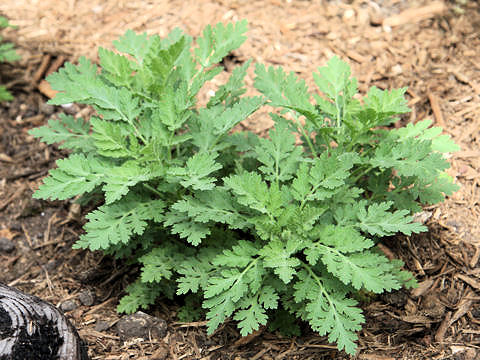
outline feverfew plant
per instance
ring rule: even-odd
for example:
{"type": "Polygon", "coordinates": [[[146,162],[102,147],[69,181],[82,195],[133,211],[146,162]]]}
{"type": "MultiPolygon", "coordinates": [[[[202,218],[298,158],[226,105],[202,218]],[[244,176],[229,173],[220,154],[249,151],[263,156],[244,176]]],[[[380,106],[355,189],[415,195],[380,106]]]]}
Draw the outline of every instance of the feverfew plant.
{"type": "Polygon", "coordinates": [[[219,62],[245,41],[246,22],[206,28],[191,52],[192,39],[177,29],[164,39],[128,31],[115,44],[116,52],[100,48],[100,68],[83,58],[76,67],[70,63],[47,79],[59,93],[50,103],[57,104],[76,102],[92,105],[99,114],[88,121],[64,115],[30,134],[73,151],[66,159],[60,160],[33,196],[44,199],[67,199],[79,196],[82,202],[100,196],[103,203],[86,216],[85,232],[74,247],[102,251],[141,265],[141,273],[117,308],[128,313],[150,306],[159,296],[187,295],[183,316],[198,312],[197,302],[205,309],[210,334],[229,317],[236,321],[242,335],[247,335],[269,321],[272,329],[295,330],[291,321],[298,317],[309,323],[313,329],[350,354],[355,353],[357,334],[365,320],[355,298],[359,291],[379,293],[415,284],[411,274],[403,270],[401,261],[389,261],[374,245],[383,236],[424,232],[427,227],[412,221],[412,214],[426,204],[435,204],[458,188],[444,172],[449,165],[442,154],[457,150],[457,146],[427,120],[398,129],[389,129],[399,115],[409,111],[404,98],[405,89],[386,91],[373,87],[364,98],[358,96],[356,80],[351,78],[348,65],[335,57],[313,75],[318,89],[312,94],[303,81],[279,68],[256,65],[255,86],[263,97],[246,97],[243,81],[250,61],[235,69],[227,82],[219,88],[204,107],[197,106],[197,94],[204,84],[222,71],[219,62]],[[276,124],[265,139],[250,133],[231,133],[232,128],[266,103],[278,110],[270,115],[276,124]]]}
{"type": "MultiPolygon", "coordinates": [[[[0,62],[12,62],[20,59],[20,56],[15,52],[13,43],[5,42],[2,43],[2,38],[0,35],[0,62]]],[[[8,90],[7,90],[5,86],[0,85],[0,101],[11,100],[14,98],[8,90]]],[[[0,16],[0,29],[9,27],[13,27],[4,16],[0,16]]]]}

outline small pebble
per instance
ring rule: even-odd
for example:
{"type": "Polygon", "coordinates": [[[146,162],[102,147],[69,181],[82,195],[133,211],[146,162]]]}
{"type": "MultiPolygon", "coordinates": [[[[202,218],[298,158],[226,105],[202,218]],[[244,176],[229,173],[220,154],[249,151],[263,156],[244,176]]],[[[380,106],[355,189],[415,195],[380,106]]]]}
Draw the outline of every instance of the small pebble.
{"type": "Polygon", "coordinates": [[[92,290],[88,289],[84,289],[86,290],[82,290],[78,295],[78,299],[83,305],[87,306],[91,306],[94,304],[95,300],[95,295],[92,290]]]}
{"type": "Polygon", "coordinates": [[[61,303],[60,308],[63,312],[67,312],[75,310],[77,307],[77,305],[75,301],[73,300],[66,300],[65,302],[61,303]]]}
{"type": "Polygon", "coordinates": [[[111,327],[110,326],[109,322],[102,320],[98,320],[95,325],[95,331],[102,332],[107,330],[111,327]]]}
{"type": "Polygon", "coordinates": [[[48,261],[46,265],[45,264],[45,269],[49,272],[53,272],[61,263],[61,261],[54,259],[49,261],[48,261]]]}
{"type": "Polygon", "coordinates": [[[165,320],[151,316],[145,313],[139,311],[134,314],[124,316],[117,322],[116,327],[117,333],[123,341],[134,338],[140,338],[147,339],[152,338],[161,339],[167,334],[167,325],[165,320]]]}
{"type": "Polygon", "coordinates": [[[0,252],[9,253],[15,250],[15,246],[14,242],[5,237],[0,237],[0,252]]]}
{"type": "Polygon", "coordinates": [[[42,102],[39,107],[41,112],[44,114],[49,116],[53,114],[55,110],[55,108],[53,105],[45,103],[42,102]]]}

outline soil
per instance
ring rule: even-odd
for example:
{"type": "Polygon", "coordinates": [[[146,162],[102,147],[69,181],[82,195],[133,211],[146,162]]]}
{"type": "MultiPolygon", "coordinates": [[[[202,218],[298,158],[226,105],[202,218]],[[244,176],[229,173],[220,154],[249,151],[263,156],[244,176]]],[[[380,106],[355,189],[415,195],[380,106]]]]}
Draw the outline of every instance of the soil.
{"type": "MultiPolygon", "coordinates": [[[[42,125],[51,117],[65,111],[87,117],[92,110],[74,105],[66,108],[47,106],[49,91],[42,79],[66,60],[74,61],[81,55],[95,59],[97,46],[110,47],[111,41],[128,29],[165,35],[176,26],[197,37],[204,25],[247,18],[250,28],[248,41],[225,62],[227,72],[236,63],[250,58],[292,70],[312,84],[312,72],[335,53],[349,62],[363,92],[373,85],[382,88],[408,87],[408,98],[412,113],[402,120],[403,124],[431,118],[461,146],[461,151],[451,155],[449,173],[462,188],[441,204],[424,209],[421,218],[429,227],[429,232],[421,235],[392,237],[382,242],[382,250],[393,257],[402,259],[420,282],[420,287],[411,291],[403,290],[378,296],[362,303],[367,321],[360,334],[358,359],[377,360],[400,359],[480,359],[480,201],[480,146],[480,6],[476,1],[366,0],[340,1],[243,0],[227,1],[118,1],[114,0],[62,1],[5,0],[0,3],[0,14],[6,15],[19,29],[1,32],[3,36],[15,43],[23,59],[17,63],[0,65],[1,83],[6,84],[15,97],[13,101],[0,104],[0,237],[12,242],[16,248],[10,252],[0,250],[0,281],[57,305],[76,298],[84,289],[91,289],[95,297],[94,304],[77,306],[66,314],[88,345],[91,359],[340,359],[347,358],[323,337],[313,334],[306,326],[301,337],[287,338],[263,329],[246,338],[241,338],[233,322],[227,322],[213,336],[206,336],[205,322],[179,323],[176,317],[178,307],[175,303],[160,301],[147,312],[168,322],[167,335],[160,341],[122,341],[113,328],[120,318],[114,309],[124,289],[137,271],[99,253],[71,250],[71,246],[82,232],[83,216],[91,210],[65,201],[48,202],[32,199],[32,193],[57,159],[67,155],[63,150],[40,143],[28,134],[29,129],[42,125]]],[[[261,114],[244,123],[246,128],[261,134],[272,124],[261,114]]],[[[251,71],[246,83],[252,85],[251,71]]]]}

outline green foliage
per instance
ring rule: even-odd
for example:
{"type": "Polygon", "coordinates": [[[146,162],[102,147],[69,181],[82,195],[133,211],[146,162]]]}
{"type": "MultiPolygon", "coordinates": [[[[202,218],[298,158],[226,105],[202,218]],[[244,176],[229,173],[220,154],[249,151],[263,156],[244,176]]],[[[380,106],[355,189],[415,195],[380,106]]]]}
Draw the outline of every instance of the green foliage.
{"type": "MultiPolygon", "coordinates": [[[[7,42],[2,42],[2,36],[0,36],[0,62],[13,62],[19,60],[20,56],[16,52],[14,49],[14,44],[7,42]]],[[[0,101],[11,100],[13,99],[11,93],[7,90],[5,86],[0,86],[0,101]]],[[[0,28],[14,27],[8,21],[4,16],[0,16],[0,28]]]]}
{"type": "Polygon", "coordinates": [[[411,215],[423,205],[437,203],[457,188],[443,171],[449,166],[442,153],[458,150],[454,143],[426,120],[400,129],[388,129],[398,115],[408,111],[403,89],[388,91],[372,88],[363,99],[358,96],[356,80],[351,78],[349,65],[335,57],[313,75],[319,92],[311,94],[304,81],[280,68],[256,66],[255,86],[263,97],[245,97],[244,78],[250,62],[234,70],[228,82],[220,87],[204,107],[197,106],[197,95],[203,84],[221,71],[218,62],[245,40],[246,22],[206,28],[191,52],[193,39],[176,29],[166,39],[128,31],[115,43],[116,52],[100,49],[100,68],[83,58],[77,66],[70,64],[48,78],[53,88],[61,92],[50,103],[79,102],[92,105],[99,115],[87,121],[64,116],[30,132],[49,144],[57,142],[72,152],[68,158],[59,161],[34,196],[43,199],[91,198],[101,193],[105,202],[88,214],[84,233],[75,246],[124,257],[140,265],[139,279],[127,289],[128,294],[120,302],[118,311],[132,312],[153,304],[158,296],[188,295],[178,317],[195,320],[205,310],[209,334],[230,317],[236,321],[243,336],[270,322],[270,328],[297,335],[299,331],[294,319],[301,319],[349,354],[355,353],[357,334],[364,320],[356,299],[365,292],[380,293],[416,284],[401,262],[388,260],[374,245],[380,237],[426,231],[411,215]],[[266,103],[279,109],[280,115],[271,115],[276,125],[265,139],[252,134],[231,133],[231,129],[266,103]]]}

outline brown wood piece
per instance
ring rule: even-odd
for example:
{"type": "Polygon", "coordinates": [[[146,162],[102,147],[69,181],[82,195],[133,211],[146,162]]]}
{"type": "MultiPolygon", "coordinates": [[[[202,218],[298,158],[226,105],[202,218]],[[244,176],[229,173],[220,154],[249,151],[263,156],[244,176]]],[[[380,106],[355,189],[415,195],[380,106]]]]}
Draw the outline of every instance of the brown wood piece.
{"type": "Polygon", "coordinates": [[[472,287],[477,290],[480,290],[480,282],[472,278],[465,275],[459,274],[458,274],[455,276],[472,287]]]}
{"type": "Polygon", "coordinates": [[[59,92],[57,91],[52,89],[50,85],[46,80],[43,80],[39,83],[38,87],[39,91],[46,96],[51,99],[52,98],[59,92]]]}
{"type": "Polygon", "coordinates": [[[388,17],[383,20],[383,26],[388,26],[392,27],[402,25],[409,23],[415,23],[427,19],[434,17],[441,14],[447,10],[447,7],[443,1],[437,1],[425,6],[412,8],[408,9],[404,11],[399,14],[388,17]]]}
{"type": "Polygon", "coordinates": [[[433,112],[435,117],[436,123],[440,126],[445,128],[445,124],[442,112],[439,105],[437,97],[432,93],[429,93],[428,96],[431,106],[433,112]]]}
{"type": "Polygon", "coordinates": [[[442,342],[444,338],[445,334],[449,327],[451,323],[451,317],[452,313],[450,312],[448,312],[442,322],[437,331],[435,335],[435,341],[440,342],[442,342]]]}
{"type": "Polygon", "coordinates": [[[478,261],[480,257],[480,247],[478,246],[475,247],[475,252],[472,258],[469,263],[469,265],[471,268],[475,268],[478,261]]]}
{"type": "Polygon", "coordinates": [[[53,61],[48,69],[45,74],[45,77],[58,70],[64,63],[66,59],[65,56],[61,55],[59,57],[53,61]]]}
{"type": "Polygon", "coordinates": [[[81,340],[75,328],[55,306],[34,296],[23,293],[16,289],[0,283],[0,339],[0,358],[14,359],[29,358],[49,358],[61,360],[88,360],[86,345],[81,340]]]}
{"type": "Polygon", "coordinates": [[[1,211],[14,200],[21,195],[26,190],[27,186],[24,184],[18,188],[17,189],[10,197],[1,203],[0,204],[0,211],[1,211]]]}
{"type": "Polygon", "coordinates": [[[37,84],[42,78],[45,73],[45,72],[50,64],[51,59],[51,55],[49,54],[45,54],[47,55],[44,55],[40,64],[37,70],[33,76],[32,79],[33,84],[37,84]]]}

